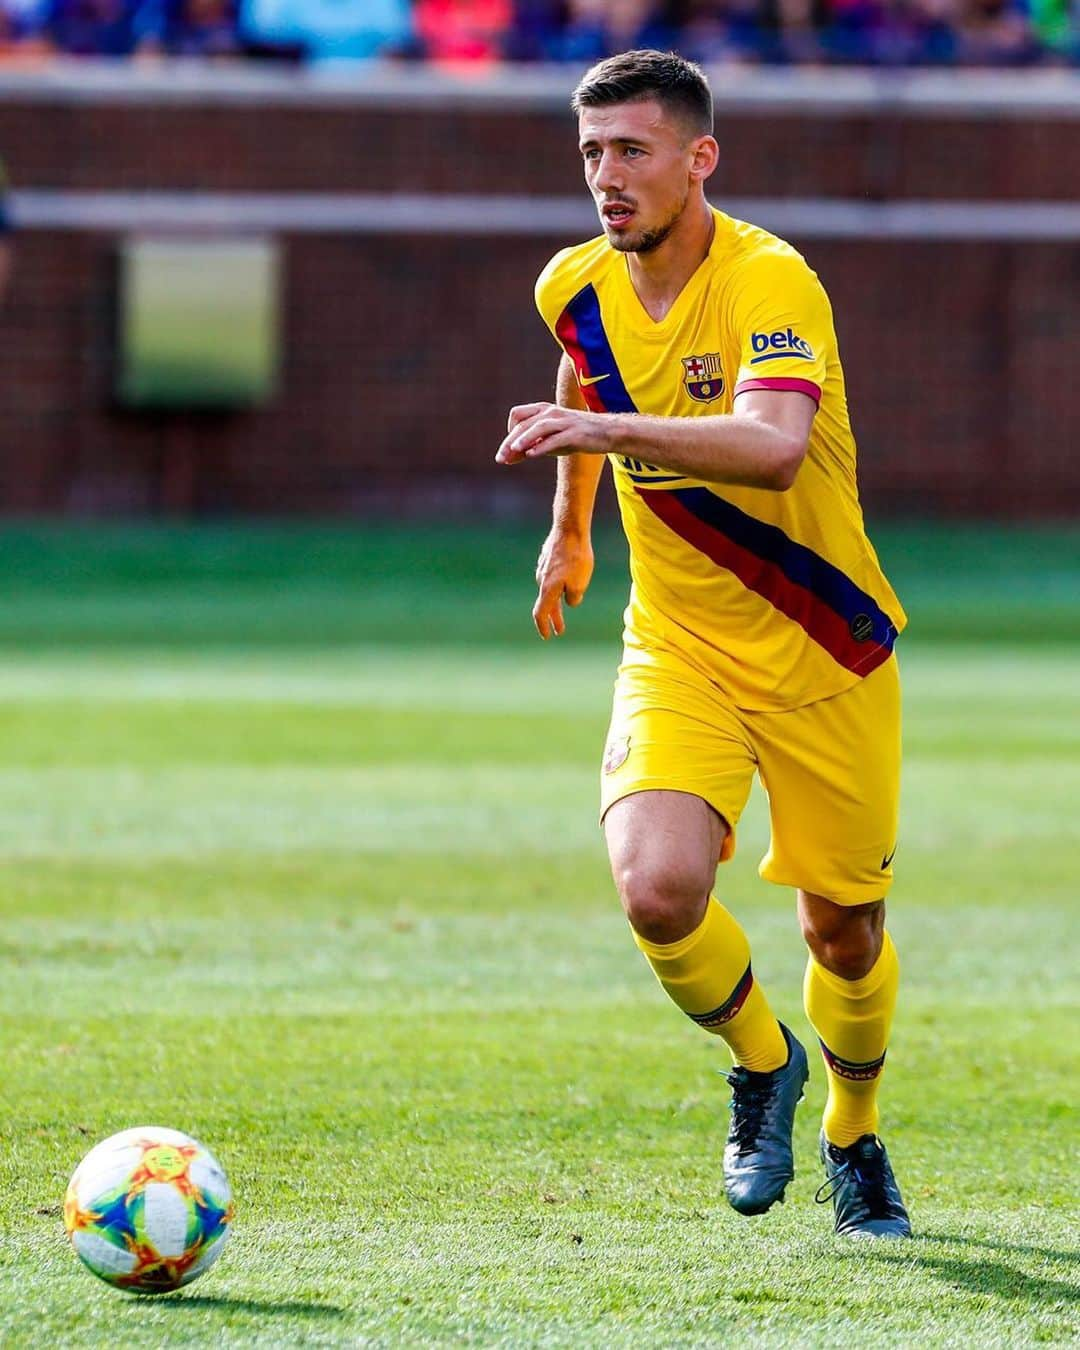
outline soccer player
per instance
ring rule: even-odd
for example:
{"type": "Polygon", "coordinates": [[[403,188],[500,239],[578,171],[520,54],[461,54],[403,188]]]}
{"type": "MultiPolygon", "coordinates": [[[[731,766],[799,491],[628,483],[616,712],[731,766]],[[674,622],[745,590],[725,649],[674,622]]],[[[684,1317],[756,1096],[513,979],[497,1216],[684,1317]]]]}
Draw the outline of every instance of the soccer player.
{"type": "Polygon", "coordinates": [[[804,988],[806,1013],[820,1041],[829,1088],[820,1143],[826,1178],[817,1198],[832,1199],[837,1233],[905,1237],[911,1229],[878,1129],[877,1097],[898,985],[898,958],[884,922],[896,837],[900,744],[900,692],[893,644],[906,619],[863,529],[843,378],[828,298],[806,261],[784,241],[711,207],[703,189],[719,158],[709,90],[701,69],[672,54],[636,50],[604,60],[587,73],[573,95],[586,181],[600,214],[602,236],[556,254],[537,281],[536,304],[561,347],[556,400],[514,407],[496,460],[505,466],[549,455],[559,457],[552,526],[539,555],[534,621],[542,638],[564,633],[563,603],[580,604],[592,573],[591,517],[605,456],[611,464],[631,553],[632,585],[602,775],[602,817],[613,874],[634,938],[669,997],[700,1027],[725,1039],[733,1055],[731,1118],[723,1162],[725,1194],[740,1214],[761,1214],[780,1199],[794,1174],[791,1126],[808,1074],[806,1050],[774,1014],[753,971],[745,932],[712,893],[718,863],[729,858],[755,770],[768,793],[772,840],[759,872],[767,880],[797,889],[798,916],[809,953],[804,988]]]}

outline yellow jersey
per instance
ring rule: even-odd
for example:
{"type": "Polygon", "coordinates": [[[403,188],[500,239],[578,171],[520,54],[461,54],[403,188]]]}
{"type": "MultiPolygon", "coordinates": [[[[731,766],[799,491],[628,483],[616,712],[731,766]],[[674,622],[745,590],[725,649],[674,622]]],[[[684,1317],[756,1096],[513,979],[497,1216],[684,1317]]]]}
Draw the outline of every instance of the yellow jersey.
{"type": "Polygon", "coordinates": [[[702,482],[626,456],[611,456],[620,509],[630,548],[632,586],[624,633],[628,660],[661,663],[669,653],[702,671],[739,708],[770,711],[797,707],[840,693],[887,660],[906,618],[866,535],[856,485],[856,454],[829,300],[816,275],[795,248],[759,228],[714,211],[715,233],[707,256],[661,321],[652,320],[632,286],[627,259],[601,237],[557,253],[537,280],[536,299],[541,315],[574,366],[584,402],[592,411],[705,417],[732,412],[735,395],[749,389],[801,391],[818,402],[806,457],[791,488],[786,492],[702,482]]]}

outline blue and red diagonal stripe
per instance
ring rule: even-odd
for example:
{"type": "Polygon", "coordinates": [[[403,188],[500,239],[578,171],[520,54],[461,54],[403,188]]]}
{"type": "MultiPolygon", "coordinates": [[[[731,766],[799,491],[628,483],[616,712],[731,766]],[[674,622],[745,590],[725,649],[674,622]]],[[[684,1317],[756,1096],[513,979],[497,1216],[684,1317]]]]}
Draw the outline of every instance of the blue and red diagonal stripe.
{"type": "Polygon", "coordinates": [[[848,576],[810,549],[793,541],[778,527],[759,521],[704,487],[650,491],[637,486],[636,491],[652,512],[687,542],[718,564],[796,623],[843,667],[864,676],[888,659],[897,635],[897,627],[872,597],[856,585],[848,576]]]}
{"type": "Polygon", "coordinates": [[[588,407],[594,412],[637,412],[636,406],[627,390],[604,329],[598,296],[592,284],[588,284],[568,303],[556,323],[556,335],[575,366],[581,391],[588,407]],[[585,379],[598,379],[596,384],[584,384],[585,379]]]}
{"type": "Polygon", "coordinates": [[[708,1012],[700,1014],[690,1013],[686,1014],[696,1023],[705,1028],[723,1025],[731,1021],[742,1009],[754,984],[751,965],[749,964],[731,994],[721,1005],[708,1012]]]}
{"type": "Polygon", "coordinates": [[[839,1076],[852,1081],[870,1081],[879,1076],[883,1069],[887,1051],[883,1053],[871,1062],[857,1062],[846,1060],[834,1054],[820,1037],[819,1043],[823,1057],[830,1068],[839,1076]]]}

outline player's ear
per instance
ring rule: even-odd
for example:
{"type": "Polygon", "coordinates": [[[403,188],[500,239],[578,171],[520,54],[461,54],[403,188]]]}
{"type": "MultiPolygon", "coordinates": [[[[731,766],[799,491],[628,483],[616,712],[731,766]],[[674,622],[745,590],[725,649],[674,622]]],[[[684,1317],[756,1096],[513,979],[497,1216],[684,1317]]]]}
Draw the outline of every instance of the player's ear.
{"type": "Polygon", "coordinates": [[[698,181],[703,181],[710,177],[717,167],[719,156],[719,147],[715,138],[710,135],[699,137],[692,143],[691,176],[698,181]]]}

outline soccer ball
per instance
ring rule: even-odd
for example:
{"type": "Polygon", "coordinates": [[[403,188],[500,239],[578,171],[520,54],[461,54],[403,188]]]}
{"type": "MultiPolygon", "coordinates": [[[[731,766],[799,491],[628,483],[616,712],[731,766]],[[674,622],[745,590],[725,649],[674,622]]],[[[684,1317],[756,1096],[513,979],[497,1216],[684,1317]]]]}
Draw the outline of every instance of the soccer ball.
{"type": "Polygon", "coordinates": [[[142,1294],[163,1293],[177,1289],[202,1275],[219,1257],[228,1237],[233,1211],[230,1186],[222,1169],[207,1149],[184,1133],[159,1127],[137,1127],[114,1135],[95,1146],[76,1168],[67,1189],[64,1206],[64,1223],[77,1255],[90,1271],[113,1286],[142,1294]]]}

